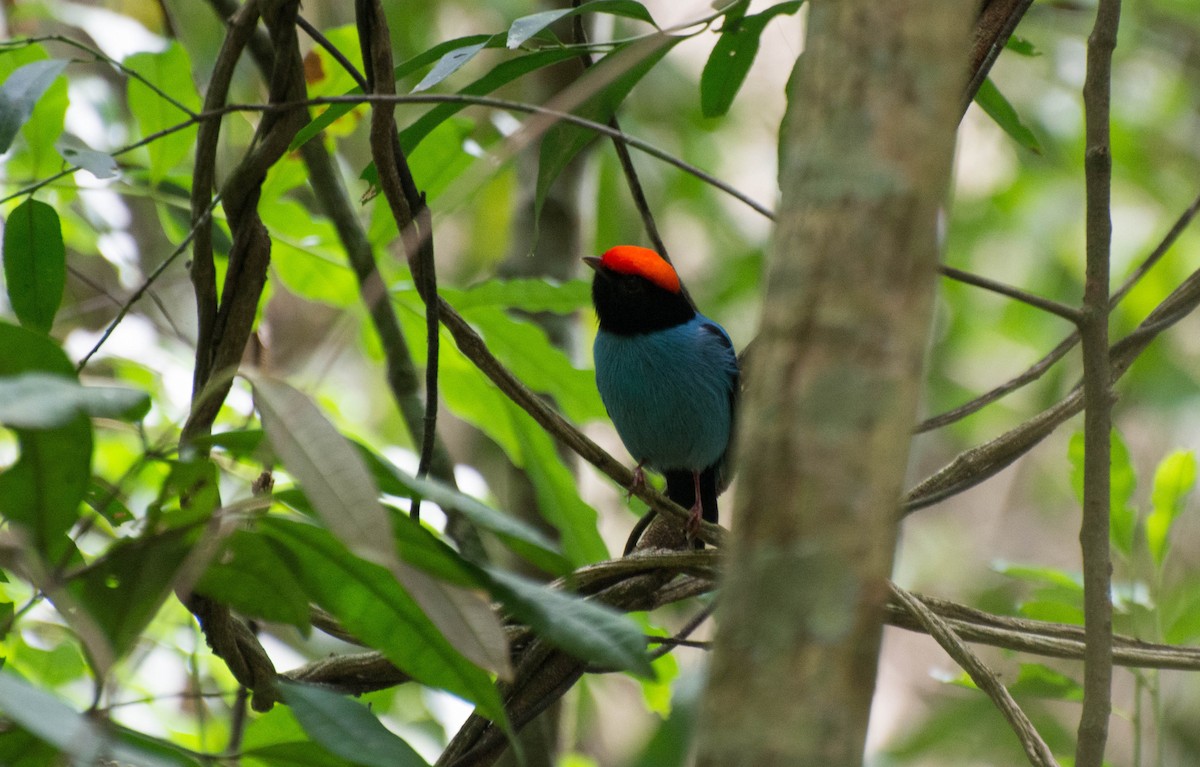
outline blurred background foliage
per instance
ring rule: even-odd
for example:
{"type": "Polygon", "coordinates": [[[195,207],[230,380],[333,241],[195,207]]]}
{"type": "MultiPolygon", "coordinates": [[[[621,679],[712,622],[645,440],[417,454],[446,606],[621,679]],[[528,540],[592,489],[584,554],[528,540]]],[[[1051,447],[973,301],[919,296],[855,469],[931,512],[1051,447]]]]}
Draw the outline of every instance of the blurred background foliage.
{"type": "MultiPolygon", "coordinates": [[[[103,163],[59,177],[69,150],[109,153],[183,120],[184,113],[127,73],[134,70],[190,110],[198,108],[225,30],[209,2],[116,0],[93,3],[22,0],[4,5],[0,82],[35,59],[69,59],[0,163],[4,216],[11,215],[30,185],[52,178],[32,194],[59,214],[67,256],[66,289],[50,333],[74,364],[88,356],[127,299],[161,266],[166,268],[81,370],[84,382],[116,382],[150,394],[144,418],[95,420],[91,498],[109,501],[76,544],[88,560],[136,533],[139,521],[171,498],[177,436],[190,404],[195,321],[185,253],[166,263],[188,234],[194,127],[118,156],[117,175],[104,179],[103,163]]],[[[508,141],[526,115],[471,107],[439,123],[410,153],[415,180],[429,194],[442,294],[474,324],[499,358],[614,454],[624,457],[591,382],[589,349],[594,323],[577,257],[646,238],[611,144],[598,141],[566,171],[535,224],[530,210],[537,170],[537,145],[515,153],[508,141]]],[[[1087,0],[1041,0],[1032,6],[990,77],[1017,115],[1002,125],[973,105],[963,117],[944,262],[1071,305],[1083,294],[1083,86],[1085,41],[1096,10],[1087,0]]],[[[1200,323],[1193,316],[1157,339],[1117,386],[1114,515],[1117,519],[1117,630],[1148,640],[1193,643],[1200,639],[1200,528],[1188,493],[1195,476],[1200,323]]],[[[331,223],[317,212],[298,153],[292,151],[270,172],[259,208],[275,242],[255,362],[311,395],[339,429],[410,472],[416,469],[415,449],[383,383],[381,352],[331,223]]],[[[1080,622],[1073,420],[997,478],[905,520],[895,577],[902,585],[1004,614],[1080,622]]],[[[25,581],[14,579],[0,585],[8,629],[0,646],[8,670],[80,711],[93,705],[130,731],[187,748],[184,760],[223,752],[230,744],[237,685],[179,602],[166,598],[98,691],[78,635],[25,581]]],[[[1113,81],[1113,273],[1118,285],[1155,247],[1200,192],[1200,7],[1190,0],[1132,0],[1125,4],[1113,81]]],[[[771,18],[744,84],[726,113],[706,117],[699,83],[722,26],[687,25],[715,14],[706,3],[645,2],[657,25],[686,35],[635,87],[620,108],[621,129],[711,174],[770,208],[776,200],[777,139],[789,74],[801,48],[804,12],[771,18]]],[[[559,454],[552,440],[486,381],[443,332],[440,380],[445,412],[441,424],[461,489],[546,530],[573,566],[616,555],[633,520],[620,489],[559,454]]],[[[879,765],[1020,764],[1020,748],[1000,717],[927,637],[888,629],[871,735],[870,761],[879,765]]],[[[636,152],[635,162],[665,242],[696,302],[744,347],[755,334],[763,253],[771,244],[771,221],[693,176],[636,152]]],[[[679,763],[701,652],[683,648],[655,662],[656,683],[623,676],[589,677],[568,696],[559,717],[563,765],[679,763]]],[[[1005,298],[945,279],[928,360],[925,415],[954,407],[1026,370],[1071,331],[1067,322],[1005,298]]],[[[1200,759],[1194,718],[1200,679],[1186,672],[1121,671],[1117,675],[1112,764],[1189,764],[1200,759]]],[[[915,439],[912,482],[1060,399],[1080,378],[1077,351],[1036,381],[970,417],[915,439]]],[[[398,63],[460,36],[506,33],[513,21],[546,8],[525,0],[385,2],[398,63]]],[[[983,650],[1059,755],[1072,751],[1079,664],[983,650]]],[[[450,694],[411,684],[364,696],[373,713],[432,761],[470,709],[450,694]]],[[[424,365],[424,309],[412,286],[387,207],[371,201],[360,210],[418,366],[424,365]]],[[[1129,331],[1200,263],[1200,234],[1190,227],[1113,312],[1114,338],[1129,331]]],[[[280,745],[317,737],[294,705],[251,717],[240,743],[246,765],[314,764],[280,745]]],[[[359,175],[370,161],[365,108],[356,108],[325,133],[353,198],[368,192],[359,175]]],[[[545,35],[519,51],[489,47],[429,89],[441,93],[490,87],[507,62],[555,46],[545,35]]],[[[266,623],[262,640],[281,669],[345,649],[337,641],[266,623]]],[[[577,76],[570,62],[534,69],[494,90],[497,96],[541,104],[577,76]]],[[[359,59],[350,3],[308,0],[301,12],[357,65],[359,59]]],[[[25,726],[0,732],[0,764],[53,764],[53,741],[25,726]]],[[[217,451],[223,502],[247,499],[260,468],[250,453],[217,451]]],[[[310,95],[339,95],[355,85],[329,55],[303,38],[310,95]]],[[[253,135],[254,113],[233,113],[224,120],[218,167],[228,169],[253,135]]],[[[249,385],[238,383],[218,421],[217,432],[257,426],[249,385]]],[[[622,40],[653,29],[627,16],[596,14],[588,18],[592,40],[622,40]]],[[[243,65],[234,81],[233,103],[257,103],[265,97],[258,73],[243,65]]],[[[681,624],[695,605],[638,618],[651,633],[681,624]]],[[[19,446],[13,431],[0,430],[0,467],[14,464],[19,446]]],[[[411,105],[396,110],[402,130],[435,107],[411,105]]],[[[399,81],[401,94],[418,86],[431,70],[427,63],[399,81]]],[[[356,764],[352,754],[320,753],[320,764],[356,764]]],[[[0,710],[23,694],[0,689],[0,710]]],[[[10,323],[15,313],[0,294],[0,314],[10,323]]],[[[775,6],[755,0],[750,14],[775,6]]]]}

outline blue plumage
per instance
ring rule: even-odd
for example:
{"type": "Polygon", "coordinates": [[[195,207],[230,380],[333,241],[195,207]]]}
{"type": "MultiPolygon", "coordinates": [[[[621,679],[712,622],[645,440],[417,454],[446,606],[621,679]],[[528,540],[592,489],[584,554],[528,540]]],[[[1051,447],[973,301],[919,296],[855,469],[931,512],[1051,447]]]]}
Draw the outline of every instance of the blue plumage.
{"type": "Polygon", "coordinates": [[[682,288],[674,268],[655,251],[634,246],[617,246],[600,257],[583,259],[596,271],[592,294],[600,326],[593,349],[599,393],[622,441],[638,463],[662,473],[667,481],[667,496],[692,512],[687,529],[694,535],[702,518],[717,522],[717,496],[725,483],[739,384],[738,361],[728,334],[718,324],[698,313],[682,288]]]}
{"type": "Polygon", "coordinates": [[[631,336],[598,331],[594,347],[597,385],[602,399],[623,443],[636,461],[656,470],[685,469],[699,472],[720,462],[729,446],[732,426],[732,397],[738,374],[737,360],[728,336],[718,324],[697,313],[690,321],[669,328],[631,336]]]}

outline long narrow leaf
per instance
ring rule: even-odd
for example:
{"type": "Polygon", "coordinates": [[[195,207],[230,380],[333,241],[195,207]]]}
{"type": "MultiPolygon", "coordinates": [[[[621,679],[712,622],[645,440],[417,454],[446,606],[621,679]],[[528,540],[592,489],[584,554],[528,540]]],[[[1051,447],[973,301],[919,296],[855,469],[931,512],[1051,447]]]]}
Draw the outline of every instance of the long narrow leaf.
{"type": "Polygon", "coordinates": [[[367,708],[335,693],[314,687],[292,683],[284,683],[279,686],[283,697],[306,732],[318,743],[337,756],[367,767],[428,767],[428,763],[403,740],[385,728],[367,708]]]}

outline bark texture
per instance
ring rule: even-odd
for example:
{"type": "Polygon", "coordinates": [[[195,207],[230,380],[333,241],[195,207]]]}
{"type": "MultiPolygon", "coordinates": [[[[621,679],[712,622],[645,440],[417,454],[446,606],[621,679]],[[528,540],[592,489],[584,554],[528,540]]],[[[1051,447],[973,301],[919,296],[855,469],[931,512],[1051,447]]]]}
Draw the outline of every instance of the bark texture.
{"type": "Polygon", "coordinates": [[[729,563],[718,609],[719,622],[698,732],[699,765],[861,765],[896,533],[896,520],[931,317],[938,251],[937,217],[947,189],[959,103],[966,80],[973,4],[948,0],[849,0],[816,2],[811,3],[805,51],[796,71],[781,143],[781,208],[776,241],[769,262],[760,334],[749,363],[740,435],[740,477],[729,563]]]}

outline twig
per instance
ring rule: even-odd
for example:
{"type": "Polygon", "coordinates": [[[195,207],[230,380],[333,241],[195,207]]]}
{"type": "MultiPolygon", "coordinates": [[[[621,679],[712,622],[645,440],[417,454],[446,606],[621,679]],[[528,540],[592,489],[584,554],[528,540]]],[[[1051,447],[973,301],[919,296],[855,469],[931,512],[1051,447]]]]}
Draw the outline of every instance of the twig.
{"type": "MultiPolygon", "coordinates": [[[[642,219],[647,235],[656,251],[670,263],[670,257],[658,229],[627,145],[622,141],[614,136],[613,140],[614,148],[622,168],[633,201],[642,219]]],[[[588,41],[581,14],[577,14],[573,20],[574,42],[583,48],[580,58],[585,70],[593,66],[593,59],[587,48],[588,41]]],[[[615,114],[608,120],[608,126],[621,133],[619,121],[615,114]]],[[[572,0],[572,6],[578,9],[582,0],[572,0]]]]}
{"type": "Polygon", "coordinates": [[[986,0],[982,5],[976,24],[971,56],[971,69],[972,75],[964,94],[962,105],[962,113],[966,111],[1019,22],[1032,4],[1033,0],[986,0]]]}
{"type": "Polygon", "coordinates": [[[170,255],[152,271],[134,293],[122,303],[117,315],[112,319],[94,345],[77,364],[75,372],[80,373],[91,359],[105,343],[134,305],[150,288],[165,271],[190,245],[199,228],[208,226],[214,209],[221,197],[215,196],[208,207],[193,225],[183,240],[170,255]]]}
{"type": "Polygon", "coordinates": [[[1120,0],[1100,0],[1095,24],[1087,45],[1087,71],[1083,92],[1085,117],[1086,247],[1086,273],[1082,321],[1079,325],[1083,352],[1084,438],[1083,510],[1079,540],[1082,548],[1086,647],[1082,706],[1076,748],[1076,767],[1102,767],[1111,710],[1112,657],[1112,628],[1110,526],[1111,471],[1110,440],[1111,422],[1109,336],[1109,282],[1111,235],[1111,178],[1110,111],[1111,67],[1120,15],[1120,0]]]}
{"type": "MultiPolygon", "coordinates": [[[[1056,362],[1067,354],[1080,341],[1077,328],[1068,335],[1046,355],[1023,373],[978,397],[951,410],[922,421],[915,429],[915,433],[922,433],[946,426],[976,412],[989,404],[1039,378],[1056,362]]],[[[1200,195],[1197,195],[1155,247],[1112,295],[1109,308],[1114,308],[1170,249],[1200,211],[1200,195]]]]}
{"type": "Polygon", "coordinates": [[[916,597],[890,581],[889,587],[894,599],[902,605],[924,629],[970,677],[975,684],[990,697],[1015,732],[1031,764],[1037,767],[1058,767],[1052,753],[1031,722],[996,676],[959,638],[952,629],[916,597]]]}
{"type": "Polygon", "coordinates": [[[951,279],[996,293],[1024,303],[1060,317],[1077,325],[1082,317],[1081,312],[1074,308],[1058,302],[1040,297],[1023,290],[949,266],[941,265],[938,272],[951,279]]]}
{"type": "MultiPolygon", "coordinates": [[[[397,224],[415,286],[426,308],[426,337],[427,345],[425,406],[424,423],[417,476],[423,478],[428,473],[435,442],[438,398],[439,326],[440,300],[438,296],[430,212],[424,194],[418,190],[397,136],[395,120],[391,108],[380,108],[383,104],[376,104],[372,111],[370,143],[379,183],[397,224]]],[[[380,0],[358,0],[354,6],[368,85],[375,95],[386,97],[395,96],[390,36],[380,0]]],[[[412,516],[419,519],[420,499],[414,498],[411,509],[412,516]]]]}

